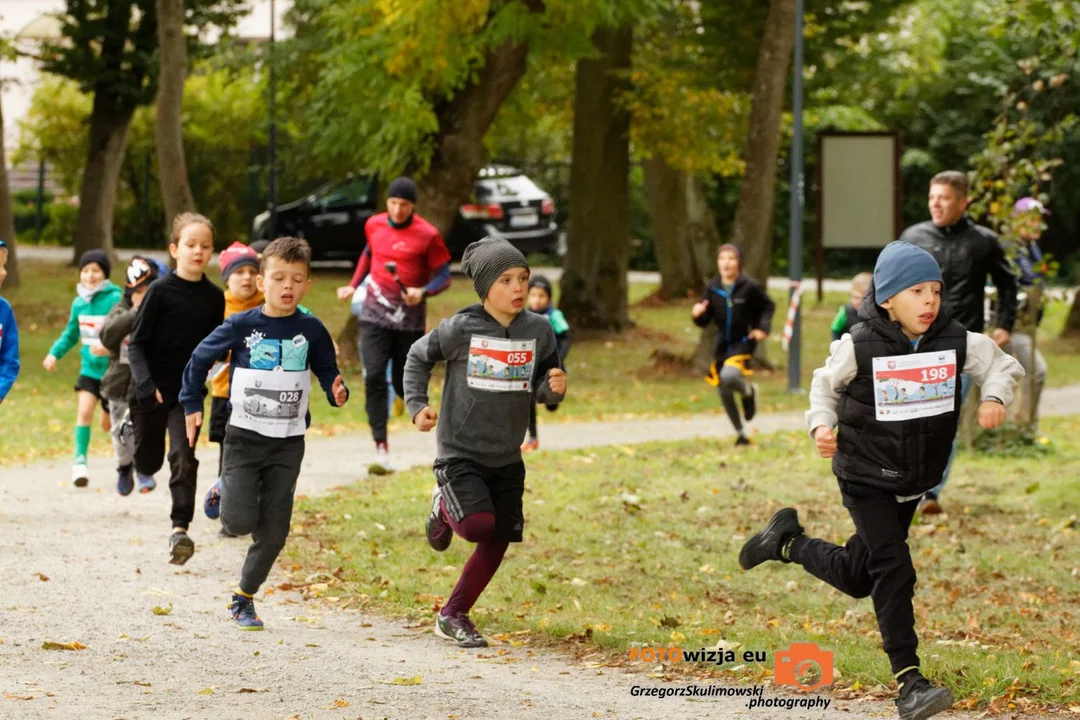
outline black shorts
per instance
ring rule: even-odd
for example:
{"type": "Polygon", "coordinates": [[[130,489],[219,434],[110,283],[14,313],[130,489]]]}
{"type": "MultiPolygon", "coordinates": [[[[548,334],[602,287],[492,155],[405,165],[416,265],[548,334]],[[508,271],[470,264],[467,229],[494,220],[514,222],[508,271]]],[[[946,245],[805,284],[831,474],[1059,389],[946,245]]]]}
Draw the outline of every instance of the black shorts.
{"type": "Polygon", "coordinates": [[[477,512],[491,512],[495,517],[495,528],[491,539],[498,542],[521,542],[523,538],[523,496],[526,471],[523,461],[497,468],[488,467],[467,459],[452,458],[435,460],[433,470],[442,492],[445,510],[456,523],[477,512]]]}
{"type": "Polygon", "coordinates": [[[108,402],[101,394],[101,381],[84,375],[79,374],[73,390],[80,391],[85,391],[94,395],[101,403],[103,410],[108,411],[109,407],[108,402]]]}
{"type": "Polygon", "coordinates": [[[225,437],[230,415],[228,408],[228,398],[213,397],[211,404],[211,411],[209,423],[209,438],[211,442],[219,443],[223,443],[225,437]]]}

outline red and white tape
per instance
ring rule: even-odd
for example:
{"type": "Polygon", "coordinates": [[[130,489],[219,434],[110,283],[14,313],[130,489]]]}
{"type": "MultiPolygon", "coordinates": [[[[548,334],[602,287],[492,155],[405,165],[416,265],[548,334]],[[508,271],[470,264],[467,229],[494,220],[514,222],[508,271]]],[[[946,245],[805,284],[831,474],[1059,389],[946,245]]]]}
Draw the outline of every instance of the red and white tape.
{"type": "Polygon", "coordinates": [[[795,317],[801,301],[801,296],[803,292],[804,288],[801,281],[792,281],[791,286],[794,290],[791,296],[782,338],[782,347],[785,352],[789,351],[789,346],[793,333],[795,317]]]}

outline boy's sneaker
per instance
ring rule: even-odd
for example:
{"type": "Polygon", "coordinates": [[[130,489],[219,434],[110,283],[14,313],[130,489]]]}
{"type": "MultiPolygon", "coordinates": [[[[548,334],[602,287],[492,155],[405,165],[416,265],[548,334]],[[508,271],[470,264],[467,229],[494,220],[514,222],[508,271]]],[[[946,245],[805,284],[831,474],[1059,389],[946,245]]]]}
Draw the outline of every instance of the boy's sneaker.
{"type": "Polygon", "coordinates": [[[140,494],[145,494],[151,492],[156,488],[156,479],[151,475],[145,475],[136,471],[135,475],[136,479],[136,486],[140,494]]]}
{"type": "Polygon", "coordinates": [[[259,631],[263,629],[263,623],[259,618],[256,613],[253,599],[234,593],[229,607],[230,613],[237,626],[240,630],[253,631],[259,631]]]}
{"type": "Polygon", "coordinates": [[[173,533],[170,538],[170,564],[179,565],[183,565],[193,556],[195,549],[195,545],[187,533],[178,531],[173,533]]]}
{"type": "Polygon", "coordinates": [[[130,495],[134,488],[134,484],[133,467],[130,465],[118,467],[117,486],[117,492],[122,496],[126,496],[130,495]]]}
{"type": "Polygon", "coordinates": [[[802,534],[803,530],[798,521],[796,509],[791,508],[784,508],[775,513],[766,525],[764,529],[749,539],[742,548],[739,557],[739,563],[743,569],[748,570],[757,566],[768,560],[784,561],[782,550],[784,543],[794,535],[802,534]]]}
{"type": "Polygon", "coordinates": [[[445,616],[438,612],[434,633],[439,637],[456,642],[459,647],[470,648],[487,647],[488,643],[465,614],[460,614],[452,616],[445,616]]]}
{"type": "Polygon", "coordinates": [[[736,440],[735,445],[738,446],[749,446],[753,444],[750,439],[746,437],[746,435],[740,432],[736,440]]]}
{"type": "Polygon", "coordinates": [[[539,446],[539,442],[537,438],[529,438],[526,442],[522,444],[520,449],[523,454],[531,453],[537,450],[539,446]]]}
{"type": "Polygon", "coordinates": [[[72,468],[72,481],[75,487],[83,488],[87,486],[89,482],[89,477],[88,466],[84,463],[75,463],[72,468]]]}
{"type": "Polygon", "coordinates": [[[742,395],[742,402],[745,420],[749,421],[752,420],[756,414],[756,398],[758,389],[756,383],[748,383],[749,393],[742,395]]]}
{"type": "Polygon", "coordinates": [[[938,515],[943,513],[943,509],[939,503],[936,496],[931,493],[927,493],[921,501],[918,509],[921,514],[928,515],[938,515]]]}
{"type": "Polygon", "coordinates": [[[213,520],[219,518],[220,514],[221,486],[221,480],[220,476],[207,492],[204,501],[204,512],[207,517],[213,520]]]}
{"type": "Polygon", "coordinates": [[[404,415],[405,411],[405,403],[402,397],[395,397],[393,401],[392,412],[393,417],[400,417],[404,415]]]}
{"type": "Polygon", "coordinates": [[[901,720],[923,720],[951,708],[954,702],[953,694],[947,688],[935,687],[925,677],[919,676],[914,680],[908,682],[902,687],[900,696],[896,701],[898,713],[901,720]]]}
{"type": "Polygon", "coordinates": [[[426,522],[426,537],[430,546],[439,553],[445,551],[451,543],[453,535],[452,528],[443,516],[441,505],[442,492],[440,487],[437,483],[432,492],[432,505],[430,514],[426,522]]]}
{"type": "Polygon", "coordinates": [[[387,443],[377,443],[376,459],[368,467],[368,473],[374,475],[387,475],[394,472],[394,468],[390,460],[387,443]]]}

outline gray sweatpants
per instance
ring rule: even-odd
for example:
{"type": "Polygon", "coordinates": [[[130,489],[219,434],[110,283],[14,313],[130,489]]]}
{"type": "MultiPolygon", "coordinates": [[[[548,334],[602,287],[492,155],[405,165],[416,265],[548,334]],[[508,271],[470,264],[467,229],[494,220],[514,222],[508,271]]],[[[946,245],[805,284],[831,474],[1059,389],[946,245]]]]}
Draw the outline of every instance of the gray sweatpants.
{"type": "Polygon", "coordinates": [[[750,390],[742,373],[737,367],[729,366],[722,366],[720,370],[718,391],[725,410],[736,431],[741,432],[743,428],[740,410],[736,402],[735,393],[745,395],[750,390]]]}
{"type": "Polygon", "coordinates": [[[128,410],[128,402],[124,400],[109,400],[109,411],[112,429],[110,434],[118,466],[122,468],[132,466],[135,444],[133,426],[130,422],[124,423],[124,417],[128,410]]]}
{"type": "Polygon", "coordinates": [[[251,535],[253,541],[249,548],[242,571],[239,586],[243,592],[254,595],[265,581],[289,534],[295,489],[305,449],[304,436],[284,439],[270,438],[229,425],[222,448],[223,459],[220,517],[223,530],[235,536],[251,535]]]}
{"type": "Polygon", "coordinates": [[[1033,338],[1028,334],[1014,331],[1011,335],[1010,342],[1003,346],[1003,350],[1016,358],[1023,368],[1027,376],[1033,378],[1032,385],[1033,395],[1031,399],[1034,410],[1033,419],[1037,424],[1038,418],[1038,409],[1041,396],[1046,380],[1048,368],[1042,353],[1037,349],[1032,352],[1033,338]]]}

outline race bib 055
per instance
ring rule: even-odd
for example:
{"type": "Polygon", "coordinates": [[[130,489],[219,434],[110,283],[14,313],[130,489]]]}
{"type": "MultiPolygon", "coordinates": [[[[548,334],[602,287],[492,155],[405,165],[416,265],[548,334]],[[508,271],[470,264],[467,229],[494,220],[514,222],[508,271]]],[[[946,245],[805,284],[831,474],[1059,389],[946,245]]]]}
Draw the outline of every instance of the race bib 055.
{"type": "Polygon", "coordinates": [[[535,362],[535,339],[517,340],[479,336],[474,335],[471,339],[467,370],[467,383],[470,388],[492,391],[514,391],[527,392],[531,390],[531,383],[535,362]]]}

